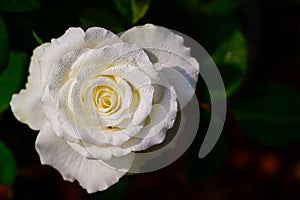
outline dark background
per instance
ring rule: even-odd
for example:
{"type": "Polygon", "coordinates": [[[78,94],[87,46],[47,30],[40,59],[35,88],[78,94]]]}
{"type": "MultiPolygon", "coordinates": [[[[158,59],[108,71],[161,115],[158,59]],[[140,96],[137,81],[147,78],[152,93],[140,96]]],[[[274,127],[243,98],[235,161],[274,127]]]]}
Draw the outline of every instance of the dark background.
{"type": "Polygon", "coordinates": [[[48,0],[0,0],[0,16],[5,25],[0,26],[0,68],[2,72],[0,76],[0,109],[1,113],[0,126],[0,199],[139,199],[206,199],[210,200],[245,199],[300,199],[300,93],[300,0],[246,0],[242,1],[228,0],[177,0],[173,1],[121,0],[110,1],[48,0]],[[104,27],[117,33],[136,25],[151,23],[179,31],[195,39],[211,54],[219,68],[228,91],[228,112],[224,130],[219,141],[211,153],[202,160],[197,157],[208,124],[210,104],[204,82],[200,79],[197,88],[197,94],[201,110],[201,119],[199,132],[191,147],[180,159],[164,169],[149,173],[125,176],[115,185],[103,192],[89,194],[77,184],[64,181],[56,170],[48,166],[42,166],[34,147],[35,139],[38,133],[16,120],[10,110],[8,104],[11,94],[18,92],[26,83],[29,60],[33,49],[39,45],[39,39],[45,42],[60,36],[71,26],[86,28],[92,26],[104,27]],[[231,52],[238,57],[238,61],[224,59],[225,54],[231,52]],[[136,8],[131,7],[135,1],[136,8]],[[236,36],[237,31],[242,38],[236,36]],[[147,10],[143,16],[143,9],[147,10]],[[234,85],[238,86],[230,90],[234,85]]]}

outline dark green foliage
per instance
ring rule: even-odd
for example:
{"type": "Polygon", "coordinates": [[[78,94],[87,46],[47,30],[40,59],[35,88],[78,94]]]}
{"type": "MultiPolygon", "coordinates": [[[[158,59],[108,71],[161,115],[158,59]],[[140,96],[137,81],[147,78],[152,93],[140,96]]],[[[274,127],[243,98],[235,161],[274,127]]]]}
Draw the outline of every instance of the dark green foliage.
{"type": "Polygon", "coordinates": [[[6,66],[8,58],[8,37],[5,24],[1,16],[0,14],[0,17],[0,49],[0,72],[6,66]]]}
{"type": "Polygon", "coordinates": [[[12,185],[14,178],[16,174],[16,166],[14,158],[12,153],[11,152],[1,140],[0,143],[0,181],[0,185],[12,185]]]}
{"type": "Polygon", "coordinates": [[[41,9],[41,2],[38,0],[0,0],[0,10],[11,12],[26,12],[39,9],[40,7],[41,9]]]}
{"type": "Polygon", "coordinates": [[[124,31],[124,27],[123,23],[119,17],[114,13],[109,10],[102,9],[100,8],[89,8],[78,12],[78,17],[79,15],[80,22],[83,28],[88,28],[94,26],[100,26],[108,29],[114,32],[115,33],[123,32],[124,31]]]}
{"type": "Polygon", "coordinates": [[[150,0],[114,0],[116,6],[121,15],[125,17],[133,24],[137,23],[146,13],[149,8],[150,4],[150,0]]]}
{"type": "Polygon", "coordinates": [[[9,61],[8,65],[5,70],[1,73],[0,78],[0,114],[8,108],[9,108],[9,103],[11,99],[12,94],[16,93],[18,92],[20,88],[25,87],[21,85],[24,84],[25,75],[27,74],[26,69],[28,69],[28,62],[29,60],[27,54],[22,52],[16,52],[12,51],[9,57],[9,61]]]}
{"type": "Polygon", "coordinates": [[[194,12],[199,12],[211,15],[222,15],[227,13],[234,12],[238,7],[249,4],[250,2],[254,2],[254,0],[208,0],[210,1],[204,0],[177,0],[178,3],[183,6],[187,7],[194,12]]]}
{"type": "Polygon", "coordinates": [[[263,85],[258,85],[248,91],[246,96],[234,107],[233,112],[236,119],[240,124],[245,132],[251,137],[260,141],[264,144],[270,145],[285,146],[300,141],[300,93],[293,87],[281,83],[273,82],[263,85]]]}
{"type": "Polygon", "coordinates": [[[225,84],[226,89],[226,93],[228,97],[232,95],[237,90],[241,83],[246,73],[248,57],[247,56],[248,50],[245,39],[241,31],[237,29],[237,30],[233,32],[231,36],[220,45],[213,54],[212,57],[218,67],[220,71],[225,84]]]}

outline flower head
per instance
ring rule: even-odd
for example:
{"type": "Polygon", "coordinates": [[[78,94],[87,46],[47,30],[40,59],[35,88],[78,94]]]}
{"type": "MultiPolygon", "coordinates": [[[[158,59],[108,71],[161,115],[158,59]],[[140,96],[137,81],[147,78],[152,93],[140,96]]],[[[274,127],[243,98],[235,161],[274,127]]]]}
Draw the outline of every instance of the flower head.
{"type": "Polygon", "coordinates": [[[165,28],[148,24],[143,26],[135,27],[123,33],[120,37],[105,29],[96,27],[84,31],[80,28],[70,28],[59,39],[52,39],[50,43],[43,44],[34,50],[29,69],[30,74],[26,88],[18,94],[13,95],[11,102],[12,111],[18,120],[29,125],[29,127],[39,132],[36,142],[36,149],[40,156],[41,162],[55,167],[62,175],[64,179],[70,181],[77,180],[89,193],[103,190],[115,183],[129,170],[134,157],[133,152],[144,150],[156,144],[162,143],[166,136],[167,130],[173,127],[178,109],[178,101],[181,107],[185,106],[194,93],[199,69],[197,61],[190,56],[190,49],[184,46],[182,37],[165,28]]]}

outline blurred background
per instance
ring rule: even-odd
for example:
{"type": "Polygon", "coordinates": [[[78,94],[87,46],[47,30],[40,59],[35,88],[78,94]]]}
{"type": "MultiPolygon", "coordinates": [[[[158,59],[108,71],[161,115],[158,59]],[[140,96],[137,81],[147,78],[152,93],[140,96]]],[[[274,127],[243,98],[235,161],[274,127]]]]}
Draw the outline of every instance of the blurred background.
{"type": "Polygon", "coordinates": [[[162,0],[48,0],[0,0],[0,183],[0,199],[72,199],[76,200],[121,199],[193,199],[216,200],[247,199],[300,199],[300,24],[300,0],[176,0],[172,1],[162,0]],[[219,141],[211,153],[203,159],[198,159],[198,152],[207,129],[210,112],[210,103],[204,81],[200,78],[197,88],[197,94],[201,110],[201,119],[199,131],[192,145],[180,159],[164,169],[149,173],[125,176],[116,184],[104,192],[89,194],[76,183],[65,182],[59,173],[51,167],[41,165],[34,146],[37,133],[15,119],[9,107],[9,102],[12,94],[25,87],[32,50],[43,42],[47,42],[62,35],[71,26],[87,28],[93,26],[105,27],[117,34],[139,24],[151,23],[169,28],[184,33],[199,42],[210,54],[218,66],[225,83],[228,100],[228,111],[224,130],[219,141]]]}

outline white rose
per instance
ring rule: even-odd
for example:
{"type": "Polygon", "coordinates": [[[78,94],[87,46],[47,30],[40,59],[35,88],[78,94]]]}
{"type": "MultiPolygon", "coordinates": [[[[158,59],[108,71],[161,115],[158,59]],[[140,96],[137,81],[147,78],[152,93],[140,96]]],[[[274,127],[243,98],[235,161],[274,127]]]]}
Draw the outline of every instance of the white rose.
{"type": "Polygon", "coordinates": [[[36,149],[43,164],[51,165],[59,171],[65,180],[73,181],[76,179],[89,193],[103,190],[115,183],[129,170],[133,159],[132,152],[144,150],[163,141],[168,129],[172,128],[175,120],[178,106],[176,98],[178,98],[181,106],[185,105],[194,94],[199,68],[197,61],[190,56],[190,49],[184,46],[182,37],[164,28],[148,24],[143,26],[135,27],[123,33],[120,37],[105,29],[96,27],[88,29],[85,33],[81,28],[70,28],[59,39],[52,39],[50,43],[43,44],[34,50],[29,69],[30,74],[26,88],[18,94],[13,95],[10,105],[14,114],[19,121],[28,124],[30,128],[40,131],[36,141],[36,149]]]}

